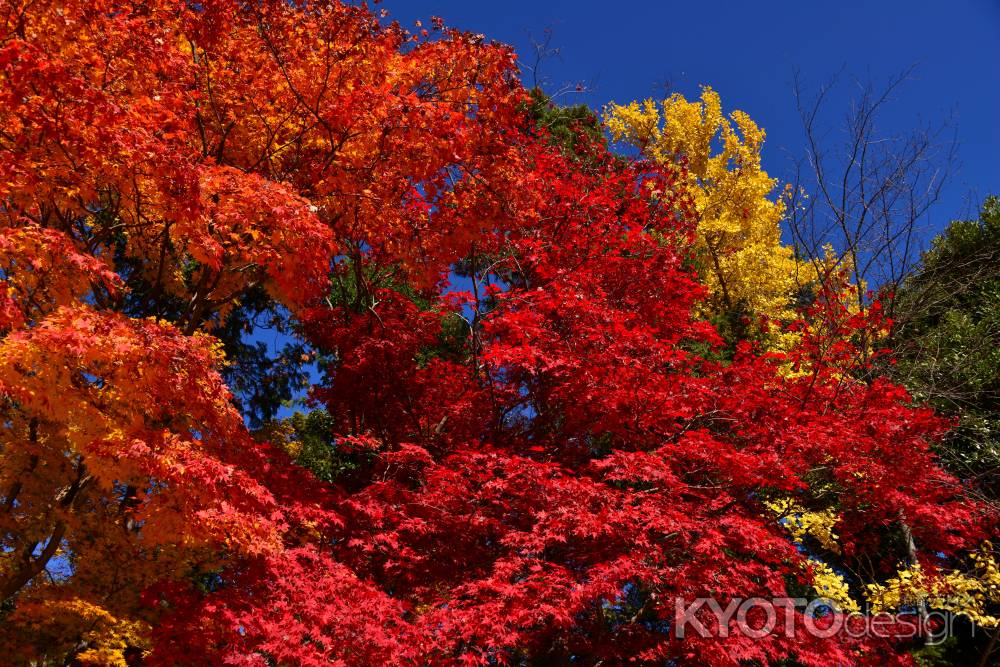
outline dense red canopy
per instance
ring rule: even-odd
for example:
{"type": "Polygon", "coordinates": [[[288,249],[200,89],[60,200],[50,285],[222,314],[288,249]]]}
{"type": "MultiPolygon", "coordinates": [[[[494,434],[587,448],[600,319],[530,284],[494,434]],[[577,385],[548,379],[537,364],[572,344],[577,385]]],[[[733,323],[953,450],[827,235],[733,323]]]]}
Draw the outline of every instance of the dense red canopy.
{"type": "Polygon", "coordinates": [[[54,644],[97,663],[148,648],[147,664],[615,664],[626,661],[722,665],[793,657],[806,666],[904,660],[901,646],[875,639],[672,636],[676,599],[775,597],[808,588],[810,551],[796,544],[765,503],[790,498],[805,509],[836,509],[840,554],[824,554],[845,571],[886,577],[908,556],[908,533],[929,568],[959,556],[983,537],[984,520],[934,461],[928,446],[948,426],[889,383],[853,381],[851,332],[878,324],[818,300],[839,326],[807,331],[790,362],[746,347],[722,361],[718,337],[696,311],[701,289],[688,261],[696,213],[677,173],[616,156],[586,133],[569,155],[532,122],[510,49],[458,31],[413,38],[358,7],[285,3],[12,0],[0,12],[0,328],[0,389],[3,395],[0,572],[9,618],[0,638],[8,654],[35,660],[54,644]],[[317,479],[276,447],[254,441],[221,382],[219,349],[210,337],[253,288],[281,304],[323,361],[324,378],[311,394],[331,415],[330,441],[348,464],[332,483],[317,479]],[[64,576],[44,580],[41,571],[63,557],[64,576]],[[100,633],[81,631],[98,608],[100,633]]]}

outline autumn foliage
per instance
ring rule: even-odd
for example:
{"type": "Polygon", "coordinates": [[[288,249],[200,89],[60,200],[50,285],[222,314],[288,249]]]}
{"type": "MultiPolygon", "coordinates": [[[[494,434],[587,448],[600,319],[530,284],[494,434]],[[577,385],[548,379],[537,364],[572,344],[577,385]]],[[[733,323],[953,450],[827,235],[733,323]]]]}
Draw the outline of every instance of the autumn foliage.
{"type": "MultiPolygon", "coordinates": [[[[659,105],[651,100],[609,107],[608,126],[613,139],[628,142],[642,151],[645,156],[668,169],[682,166],[697,207],[698,219],[694,256],[708,292],[704,309],[715,317],[741,315],[751,320],[747,329],[761,328],[757,318],[763,319],[765,332],[780,340],[781,331],[770,331],[770,321],[794,318],[791,306],[796,292],[814,276],[796,259],[793,248],[781,243],[781,223],[786,205],[783,199],[774,197],[777,182],[760,167],[764,133],[745,112],[735,111],[724,117],[721,100],[717,92],[705,87],[699,102],[689,102],[676,93],[659,105]]],[[[776,339],[774,347],[785,347],[776,339]]]]}
{"type": "Polygon", "coordinates": [[[888,381],[855,381],[853,335],[879,328],[877,308],[859,316],[822,297],[795,329],[798,345],[786,354],[765,354],[744,343],[729,360],[712,353],[722,342],[700,311],[708,294],[692,265],[704,192],[682,166],[619,157],[582,129],[572,155],[535,123],[510,49],[442,26],[415,37],[359,7],[335,3],[9,0],[0,7],[0,589],[0,653],[9,663],[317,665],[732,663],[792,658],[805,665],[907,662],[906,645],[870,637],[671,637],[675,598],[780,596],[815,586],[818,572],[843,584],[845,600],[864,606],[867,585],[885,582],[916,557],[927,577],[968,566],[994,519],[964,499],[961,485],[938,467],[928,448],[949,426],[888,381]],[[325,467],[303,465],[303,435],[275,420],[254,434],[222,378],[242,361],[224,358],[225,331],[252,298],[266,300],[318,359],[322,376],[311,389],[312,408],[324,410],[325,467]],[[789,529],[789,508],[827,531],[789,529]]]}

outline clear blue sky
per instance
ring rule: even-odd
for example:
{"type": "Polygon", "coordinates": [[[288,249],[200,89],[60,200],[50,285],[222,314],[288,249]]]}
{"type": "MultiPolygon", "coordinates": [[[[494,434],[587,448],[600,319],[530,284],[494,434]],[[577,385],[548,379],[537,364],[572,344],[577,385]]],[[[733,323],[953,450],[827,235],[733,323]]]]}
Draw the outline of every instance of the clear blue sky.
{"type": "Polygon", "coordinates": [[[1000,0],[885,0],[822,2],[807,0],[771,2],[636,0],[627,3],[602,0],[385,0],[379,5],[407,27],[437,14],[450,26],[482,33],[489,38],[514,45],[524,62],[533,61],[530,35],[540,40],[548,27],[561,54],[545,63],[542,72],[547,91],[584,81],[592,90],[562,97],[564,103],[579,101],[600,109],[608,102],[662,95],[664,81],[688,97],[697,95],[700,84],[709,84],[719,91],[727,110],[741,108],[766,129],[765,168],[779,178],[787,173],[789,152],[801,156],[804,144],[791,90],[792,73],[797,68],[813,89],[843,68],[845,77],[829,103],[838,115],[846,111],[852,89],[848,75],[881,80],[917,62],[919,66],[883,119],[883,132],[899,132],[921,122],[955,114],[960,145],[958,172],[926,225],[939,229],[947,220],[967,212],[970,195],[975,201],[1000,190],[1000,0]]]}

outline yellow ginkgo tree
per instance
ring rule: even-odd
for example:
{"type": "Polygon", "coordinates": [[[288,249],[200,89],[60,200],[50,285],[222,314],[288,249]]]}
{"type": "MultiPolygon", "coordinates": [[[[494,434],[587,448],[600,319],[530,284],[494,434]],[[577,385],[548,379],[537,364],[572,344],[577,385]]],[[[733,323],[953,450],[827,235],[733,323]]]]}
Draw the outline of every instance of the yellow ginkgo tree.
{"type": "Polygon", "coordinates": [[[611,104],[604,118],[613,140],[636,146],[644,156],[662,165],[684,167],[699,215],[696,252],[697,266],[710,295],[703,305],[706,315],[716,317],[749,316],[752,330],[767,334],[773,327],[758,328],[761,317],[767,321],[783,320],[795,316],[790,304],[806,273],[793,248],[781,242],[781,223],[786,209],[782,197],[776,196],[777,182],[761,168],[761,150],[765,134],[747,114],[738,110],[724,116],[720,96],[709,87],[703,88],[700,101],[689,101],[676,93],[660,103],[650,100],[623,105],[611,104]]]}

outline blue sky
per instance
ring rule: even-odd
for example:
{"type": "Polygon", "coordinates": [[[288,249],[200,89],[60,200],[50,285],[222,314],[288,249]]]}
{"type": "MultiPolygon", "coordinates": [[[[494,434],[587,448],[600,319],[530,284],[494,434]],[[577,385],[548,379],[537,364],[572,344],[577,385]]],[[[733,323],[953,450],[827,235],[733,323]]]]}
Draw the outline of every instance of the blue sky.
{"type": "Polygon", "coordinates": [[[907,1],[773,2],[676,2],[668,0],[634,0],[626,4],[593,0],[385,0],[379,5],[407,27],[437,14],[450,26],[470,30],[515,46],[523,62],[532,62],[531,37],[542,39],[547,28],[552,28],[552,43],[561,53],[543,64],[544,88],[558,91],[564,84],[587,83],[589,92],[565,94],[561,102],[583,102],[600,109],[608,102],[662,95],[664,81],[688,97],[697,96],[700,84],[710,84],[721,93],[726,110],[742,109],[766,129],[765,168],[779,178],[787,174],[791,155],[803,155],[804,143],[790,84],[796,68],[813,90],[843,69],[841,82],[829,100],[834,122],[847,110],[853,91],[852,76],[880,81],[916,63],[918,69],[883,116],[882,133],[899,133],[921,122],[939,120],[954,114],[960,146],[956,175],[925,225],[937,230],[950,219],[969,212],[970,202],[1000,191],[1000,0],[907,1]]]}

